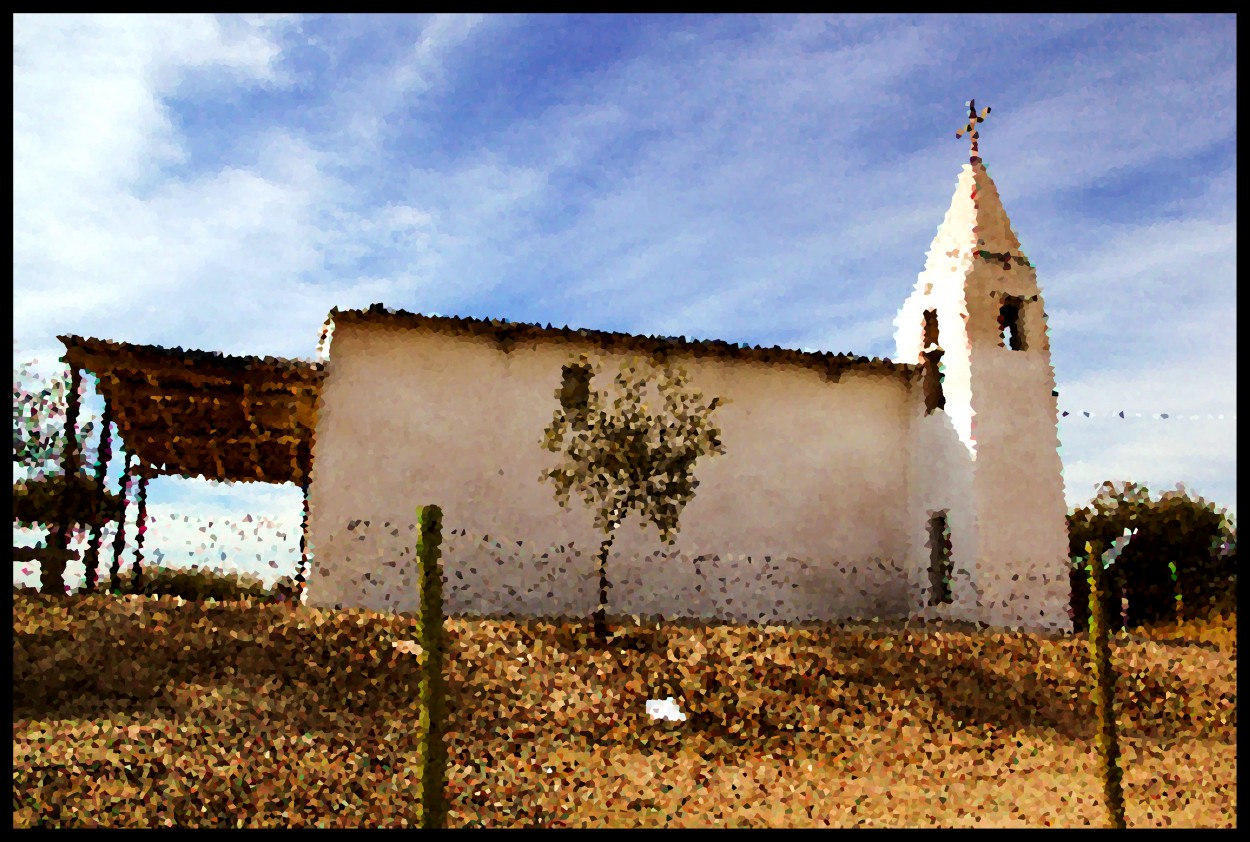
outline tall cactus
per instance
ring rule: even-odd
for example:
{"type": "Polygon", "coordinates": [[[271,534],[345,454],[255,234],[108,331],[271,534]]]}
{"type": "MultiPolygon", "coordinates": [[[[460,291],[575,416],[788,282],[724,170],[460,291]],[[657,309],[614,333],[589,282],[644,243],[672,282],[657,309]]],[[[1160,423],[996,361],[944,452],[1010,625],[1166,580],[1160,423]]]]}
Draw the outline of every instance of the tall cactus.
{"type": "Polygon", "coordinates": [[[431,505],[417,508],[419,534],[417,551],[420,573],[420,594],[421,600],[419,641],[422,651],[422,669],[420,694],[419,731],[423,744],[421,778],[421,826],[425,828],[441,828],[445,826],[448,808],[446,794],[448,754],[445,741],[447,690],[443,668],[444,650],[444,634],[440,553],[442,517],[441,507],[431,505]]]}
{"type": "Polygon", "coordinates": [[[1102,542],[1096,541],[1086,544],[1089,570],[1090,646],[1093,674],[1093,695],[1098,726],[1097,743],[1105,801],[1113,828],[1126,828],[1124,798],[1114,703],[1114,674],[1112,670],[1108,622],[1102,597],[1106,586],[1102,542]]]}

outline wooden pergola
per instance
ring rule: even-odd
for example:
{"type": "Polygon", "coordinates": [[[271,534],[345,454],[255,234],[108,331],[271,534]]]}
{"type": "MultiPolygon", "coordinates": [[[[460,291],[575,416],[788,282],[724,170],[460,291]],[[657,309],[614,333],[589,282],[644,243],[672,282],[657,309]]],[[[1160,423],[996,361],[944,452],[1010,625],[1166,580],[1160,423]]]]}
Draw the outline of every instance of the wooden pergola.
{"type": "MultiPolygon", "coordinates": [[[[126,491],[131,479],[137,478],[138,531],[134,565],[139,577],[146,512],[146,483],[159,475],[203,477],[211,480],[299,484],[304,492],[300,585],[307,561],[308,490],[317,400],[324,371],[319,363],[268,357],[246,357],[61,335],[70,376],[67,404],[67,429],[77,430],[80,377],[85,370],[95,376],[104,405],[99,464],[95,465],[97,486],[101,491],[112,452],[111,424],[116,424],[120,446],[126,454],[122,515],[114,543],[112,578],[115,585],[124,541],[126,491]]],[[[87,589],[94,589],[99,555],[100,523],[94,524],[86,553],[87,589]]],[[[66,552],[72,527],[67,515],[51,535],[50,555],[66,552]]],[[[63,582],[64,560],[44,564],[43,590],[63,590],[51,577],[63,582]]],[[[79,469],[76,436],[70,435],[64,458],[65,476],[74,476],[79,469]]]]}

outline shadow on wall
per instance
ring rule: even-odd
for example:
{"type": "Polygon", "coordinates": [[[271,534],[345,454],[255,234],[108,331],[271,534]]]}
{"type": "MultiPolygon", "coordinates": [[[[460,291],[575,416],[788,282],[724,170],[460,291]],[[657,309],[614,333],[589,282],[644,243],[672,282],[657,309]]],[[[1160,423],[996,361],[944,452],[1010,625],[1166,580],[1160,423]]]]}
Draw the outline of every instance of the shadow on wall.
{"type": "MultiPolygon", "coordinates": [[[[609,614],[716,620],[737,623],[791,623],[906,617],[910,608],[906,575],[896,562],[874,558],[826,563],[784,556],[710,555],[691,556],[675,551],[656,551],[644,556],[609,555],[609,614]]],[[[598,597],[597,546],[555,545],[538,550],[505,536],[468,536],[463,529],[449,528],[442,537],[445,612],[450,616],[503,617],[588,617],[595,611],[598,597]]],[[[379,611],[415,612],[419,605],[415,523],[352,521],[347,524],[348,550],[330,566],[319,564],[309,592],[314,604],[379,611]]]]}

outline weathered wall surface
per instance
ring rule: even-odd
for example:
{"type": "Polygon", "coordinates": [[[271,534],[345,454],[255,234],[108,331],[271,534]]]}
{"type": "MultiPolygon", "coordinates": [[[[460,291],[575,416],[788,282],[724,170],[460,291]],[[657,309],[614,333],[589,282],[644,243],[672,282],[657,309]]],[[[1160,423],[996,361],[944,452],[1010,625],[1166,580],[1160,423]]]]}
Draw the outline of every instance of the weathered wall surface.
{"type": "Polygon", "coordinates": [[[1057,411],[1053,373],[1047,357],[1034,348],[1024,351],[988,347],[975,359],[974,404],[979,420],[975,482],[981,528],[978,563],[986,622],[996,625],[1054,631],[1071,630],[1069,562],[1065,501],[1056,421],[1057,411]]]}
{"type": "MultiPolygon", "coordinates": [[[[844,619],[903,616],[907,609],[900,568],[887,561],[821,564],[795,558],[728,556],[689,557],[678,552],[655,550],[642,557],[630,557],[615,551],[609,556],[609,613],[644,617],[715,619],[739,623],[790,623],[844,619]]],[[[476,616],[542,616],[589,617],[597,605],[598,578],[595,547],[539,553],[514,542],[461,534],[444,534],[444,606],[449,614],[476,616]]],[[[309,604],[415,612],[419,598],[414,525],[361,521],[351,523],[350,574],[345,577],[314,575],[309,604]],[[408,541],[399,550],[393,536],[397,530],[408,541]],[[325,578],[334,582],[334,593],[319,584],[325,578]]]]}
{"type": "MultiPolygon", "coordinates": [[[[413,609],[417,598],[412,572],[414,507],[430,502],[443,506],[448,611],[470,614],[589,615],[597,601],[596,553],[600,542],[589,513],[576,498],[562,510],[539,474],[557,458],[538,445],[557,405],[562,366],[583,351],[610,377],[622,356],[565,342],[524,343],[506,353],[489,339],[358,324],[337,326],[319,417],[310,500],[310,532],[314,559],[309,604],[413,609]]],[[[913,395],[899,376],[846,371],[836,383],[808,368],[676,355],[702,393],[730,400],[716,412],[727,453],[700,463],[695,471],[702,484],[684,513],[677,543],[666,548],[635,513],[617,533],[608,567],[611,613],[783,622],[903,614],[910,603],[902,562],[908,554],[906,433],[913,395]]]]}

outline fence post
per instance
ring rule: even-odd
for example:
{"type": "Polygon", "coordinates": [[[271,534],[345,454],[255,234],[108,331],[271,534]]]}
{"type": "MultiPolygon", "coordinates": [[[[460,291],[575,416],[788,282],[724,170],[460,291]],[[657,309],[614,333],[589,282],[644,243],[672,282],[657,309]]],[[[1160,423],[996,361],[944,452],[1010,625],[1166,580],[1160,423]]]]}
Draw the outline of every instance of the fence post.
{"type": "Polygon", "coordinates": [[[1102,555],[1102,541],[1085,544],[1089,563],[1090,650],[1093,672],[1093,695],[1096,711],[1097,733],[1096,742],[1105,802],[1109,811],[1112,827],[1125,829],[1125,809],[1114,702],[1114,677],[1110,656],[1109,625],[1102,598],[1106,585],[1106,579],[1102,555]]]}
{"type": "Polygon", "coordinates": [[[133,576],[132,581],[135,594],[142,594],[143,582],[142,551],[147,528],[147,508],[146,504],[147,486],[150,469],[141,458],[138,462],[137,515],[136,545],[132,564],[133,576]]]}
{"type": "Polygon", "coordinates": [[[416,509],[419,534],[417,551],[420,575],[420,612],[419,641],[422,651],[419,727],[424,744],[421,773],[422,791],[421,796],[422,828],[445,827],[447,814],[446,785],[448,755],[445,743],[447,690],[444,672],[444,640],[441,567],[440,556],[442,513],[439,506],[429,505],[416,509]]]}

